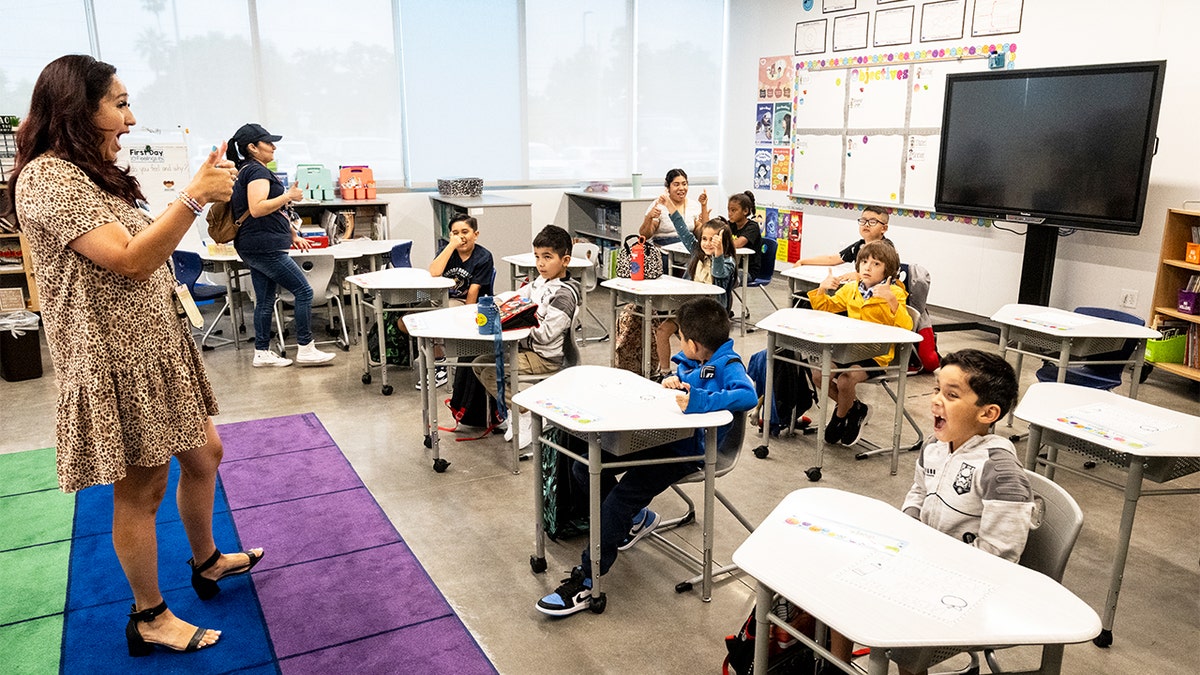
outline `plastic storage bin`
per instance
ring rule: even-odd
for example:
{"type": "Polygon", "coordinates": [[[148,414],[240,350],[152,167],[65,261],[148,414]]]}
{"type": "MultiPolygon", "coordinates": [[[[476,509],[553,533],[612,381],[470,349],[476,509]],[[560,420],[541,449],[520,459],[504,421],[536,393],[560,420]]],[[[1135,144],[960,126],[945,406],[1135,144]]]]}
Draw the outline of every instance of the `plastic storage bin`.
{"type": "Polygon", "coordinates": [[[1151,339],[1147,341],[1145,360],[1149,362],[1160,363],[1183,363],[1186,344],[1187,335],[1178,335],[1173,337],[1159,340],[1151,339]]]}
{"type": "Polygon", "coordinates": [[[339,183],[341,190],[341,197],[345,200],[354,200],[375,199],[377,194],[375,183],[372,170],[366,166],[341,166],[339,176],[339,183]]]}
{"type": "Polygon", "coordinates": [[[321,164],[299,164],[296,171],[296,183],[302,187],[306,199],[322,201],[334,199],[334,186],[332,177],[329,170],[321,164]]]}
{"type": "Polygon", "coordinates": [[[36,314],[26,311],[20,311],[0,316],[0,377],[6,381],[13,382],[39,378],[43,373],[41,354],[39,325],[40,319],[36,314]]]}

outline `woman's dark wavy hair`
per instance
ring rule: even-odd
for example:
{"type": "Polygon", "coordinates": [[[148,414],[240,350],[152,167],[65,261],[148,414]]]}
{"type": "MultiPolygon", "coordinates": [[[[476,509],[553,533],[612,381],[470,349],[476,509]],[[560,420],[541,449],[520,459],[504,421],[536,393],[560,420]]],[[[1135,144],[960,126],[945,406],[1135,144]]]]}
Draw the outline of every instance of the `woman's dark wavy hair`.
{"type": "Polygon", "coordinates": [[[116,67],[87,55],[67,55],[54,60],[43,69],[33,89],[29,112],[16,133],[17,152],[4,211],[15,218],[15,185],[22,170],[29,162],[43,154],[50,153],[76,165],[103,190],[116,196],[131,204],[144,199],[139,183],[127,168],[121,168],[105,158],[100,150],[104,134],[95,126],[94,117],[102,99],[108,92],[116,72],[116,67]]]}

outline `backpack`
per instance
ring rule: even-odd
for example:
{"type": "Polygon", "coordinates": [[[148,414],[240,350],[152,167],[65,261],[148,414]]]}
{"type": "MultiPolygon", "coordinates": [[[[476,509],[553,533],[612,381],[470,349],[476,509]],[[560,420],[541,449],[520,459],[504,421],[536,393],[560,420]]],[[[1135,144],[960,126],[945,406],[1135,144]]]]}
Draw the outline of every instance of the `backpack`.
{"type": "MultiPolygon", "coordinates": [[[[802,369],[797,365],[777,359],[774,365],[774,372],[772,392],[774,400],[770,403],[770,416],[771,434],[777,436],[784,428],[790,428],[792,419],[798,420],[816,401],[816,395],[811,380],[811,371],[807,368],[802,369]]],[[[747,372],[755,383],[756,391],[761,399],[765,395],[766,373],[766,351],[762,350],[751,356],[747,372]]],[[[795,354],[790,350],[786,350],[780,355],[795,360],[795,354]]],[[[767,408],[766,401],[762,407],[767,408]]]]}
{"type": "MultiPolygon", "coordinates": [[[[410,367],[412,363],[408,336],[401,331],[396,321],[385,321],[384,348],[387,364],[402,367],[410,367]]],[[[379,323],[373,323],[367,334],[366,338],[370,362],[374,365],[382,363],[379,357],[378,340],[379,323]]]]}
{"type": "Polygon", "coordinates": [[[234,241],[238,229],[248,217],[250,213],[248,209],[236,222],[233,218],[231,204],[227,202],[217,202],[212,204],[206,217],[209,237],[216,243],[228,243],[234,241]]]}
{"type": "Polygon", "coordinates": [[[455,368],[452,394],[446,403],[457,422],[462,425],[491,429],[503,421],[499,416],[495,400],[486,390],[469,365],[463,365],[455,368]]]}
{"type": "MultiPolygon", "coordinates": [[[[543,441],[541,448],[541,459],[543,471],[543,528],[547,537],[554,541],[564,538],[586,534],[589,530],[588,495],[586,487],[578,486],[572,478],[571,469],[572,459],[561,454],[543,441]]],[[[582,455],[587,452],[587,442],[554,426],[543,428],[543,436],[551,442],[582,455]]]]}
{"type": "MultiPolygon", "coordinates": [[[[815,668],[814,654],[811,649],[795,640],[779,627],[772,625],[771,630],[767,671],[769,675],[813,675],[815,668]]],[[[753,608],[737,634],[726,636],[725,641],[728,653],[724,661],[722,671],[723,675],[748,675],[754,672],[753,663],[757,623],[753,608]]],[[[783,598],[776,598],[771,611],[807,636],[812,637],[814,627],[812,617],[783,598]]]]}

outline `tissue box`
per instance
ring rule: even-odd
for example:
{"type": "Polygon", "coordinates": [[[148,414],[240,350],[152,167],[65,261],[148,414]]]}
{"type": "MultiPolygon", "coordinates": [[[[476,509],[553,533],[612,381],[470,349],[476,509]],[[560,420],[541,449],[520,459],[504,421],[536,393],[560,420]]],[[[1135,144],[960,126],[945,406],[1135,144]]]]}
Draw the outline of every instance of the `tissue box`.
{"type": "Polygon", "coordinates": [[[437,181],[439,195],[451,197],[478,197],[482,195],[483,182],[483,178],[473,177],[453,177],[449,178],[439,178],[437,181]]]}

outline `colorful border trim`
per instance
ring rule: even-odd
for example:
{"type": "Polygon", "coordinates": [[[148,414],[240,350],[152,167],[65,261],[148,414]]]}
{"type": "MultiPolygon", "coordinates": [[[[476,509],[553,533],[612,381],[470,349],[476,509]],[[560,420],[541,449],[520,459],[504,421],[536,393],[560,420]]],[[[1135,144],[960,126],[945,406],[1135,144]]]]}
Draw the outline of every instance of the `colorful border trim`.
{"type": "Polygon", "coordinates": [[[977,46],[971,46],[913,50],[891,53],[817,59],[796,62],[796,68],[812,70],[898,62],[910,62],[979,57],[986,57],[992,50],[1008,53],[1008,62],[1013,62],[1017,48],[1016,43],[985,43],[977,46]]]}

